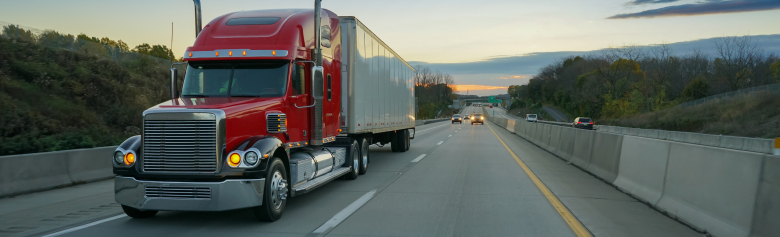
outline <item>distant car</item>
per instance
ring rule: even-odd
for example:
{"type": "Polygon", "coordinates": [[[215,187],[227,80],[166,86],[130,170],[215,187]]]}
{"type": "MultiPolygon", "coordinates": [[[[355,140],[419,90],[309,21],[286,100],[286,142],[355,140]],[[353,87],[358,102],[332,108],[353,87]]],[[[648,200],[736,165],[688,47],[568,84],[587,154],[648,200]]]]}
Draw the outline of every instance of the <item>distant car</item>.
{"type": "Polygon", "coordinates": [[[482,114],[478,113],[475,113],[470,116],[472,126],[475,123],[479,123],[483,125],[484,125],[484,116],[482,114]]]}
{"type": "Polygon", "coordinates": [[[525,120],[528,122],[537,122],[538,118],[537,114],[526,114],[525,120]]]}
{"type": "Polygon", "coordinates": [[[491,104],[489,108],[493,108],[493,104],[492,106],[491,104]]]}
{"type": "Polygon", "coordinates": [[[452,116],[452,124],[454,124],[456,122],[462,123],[463,122],[463,118],[460,115],[456,114],[452,116]]]}
{"type": "Polygon", "coordinates": [[[577,117],[572,124],[572,127],[577,128],[589,129],[592,130],[594,125],[594,123],[592,119],[585,117],[577,117]]]}

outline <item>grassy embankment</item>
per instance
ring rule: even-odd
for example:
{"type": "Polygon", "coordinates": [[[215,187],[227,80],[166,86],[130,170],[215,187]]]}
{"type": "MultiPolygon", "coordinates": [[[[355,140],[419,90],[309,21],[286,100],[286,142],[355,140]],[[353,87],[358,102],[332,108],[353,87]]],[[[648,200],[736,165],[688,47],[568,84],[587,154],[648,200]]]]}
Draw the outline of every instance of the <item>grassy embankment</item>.
{"type": "Polygon", "coordinates": [[[722,135],[769,138],[780,137],[780,95],[766,92],[758,92],[742,96],[734,97],[730,99],[723,99],[685,108],[675,107],[663,110],[636,115],[618,119],[606,119],[598,122],[607,125],[676,131],[680,131],[722,135]]]}
{"type": "Polygon", "coordinates": [[[145,109],[168,99],[169,74],[166,65],[148,60],[116,61],[87,53],[44,47],[36,43],[0,37],[0,107],[3,112],[0,115],[0,155],[7,155],[115,145],[130,136],[140,134],[141,118],[140,114],[145,109]]]}

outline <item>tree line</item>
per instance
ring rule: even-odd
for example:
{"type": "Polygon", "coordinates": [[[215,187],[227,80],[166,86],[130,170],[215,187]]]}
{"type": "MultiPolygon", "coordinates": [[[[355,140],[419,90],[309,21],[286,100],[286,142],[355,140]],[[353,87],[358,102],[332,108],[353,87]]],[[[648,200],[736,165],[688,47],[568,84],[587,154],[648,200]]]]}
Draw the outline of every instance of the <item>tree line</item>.
{"type": "Polygon", "coordinates": [[[599,118],[619,118],[669,108],[681,103],[713,95],[741,89],[780,82],[780,58],[773,53],[767,54],[750,36],[717,38],[712,42],[716,50],[713,56],[697,50],[682,56],[676,55],[668,44],[647,47],[633,46],[611,47],[597,54],[564,58],[542,68],[527,84],[510,86],[508,92],[513,98],[512,108],[523,108],[545,104],[555,105],[571,115],[599,118]]]}
{"type": "Polygon", "coordinates": [[[30,30],[14,25],[3,26],[2,35],[6,37],[36,43],[46,47],[68,48],[95,55],[107,57],[113,57],[119,54],[136,53],[173,61],[177,61],[175,56],[171,49],[164,45],[151,45],[147,43],[140,44],[131,49],[128,44],[120,40],[113,40],[107,37],[100,38],[86,35],[82,33],[75,36],[70,34],[62,34],[53,30],[45,30],[38,34],[36,34],[30,30]]]}
{"type": "Polygon", "coordinates": [[[416,117],[419,119],[426,119],[435,118],[441,110],[441,115],[447,115],[452,114],[447,107],[452,104],[455,89],[454,84],[454,80],[451,75],[432,70],[428,67],[422,66],[417,66],[413,76],[415,83],[415,93],[416,101],[419,111],[416,117]]]}

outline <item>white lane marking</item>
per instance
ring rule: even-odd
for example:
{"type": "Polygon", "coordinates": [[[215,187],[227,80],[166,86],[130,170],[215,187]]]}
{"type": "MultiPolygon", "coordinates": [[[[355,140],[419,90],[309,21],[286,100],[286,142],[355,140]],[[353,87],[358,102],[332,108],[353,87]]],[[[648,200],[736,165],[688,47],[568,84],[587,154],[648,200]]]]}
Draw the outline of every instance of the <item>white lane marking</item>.
{"type": "Polygon", "coordinates": [[[441,127],[446,125],[448,124],[445,124],[441,125],[433,127],[419,131],[415,132],[418,133],[424,132],[435,128],[441,127]]]}
{"type": "Polygon", "coordinates": [[[459,131],[454,131],[457,132],[459,131]]]}
{"type": "Polygon", "coordinates": [[[441,142],[437,143],[437,145],[441,145],[444,141],[439,141],[441,142]]]}
{"type": "Polygon", "coordinates": [[[112,217],[104,219],[90,223],[75,227],[57,232],[43,236],[44,237],[51,237],[58,236],[69,233],[79,230],[94,226],[100,224],[118,219],[125,217],[129,217],[125,214],[121,214],[123,215],[119,215],[112,217]]]}
{"type": "Polygon", "coordinates": [[[447,136],[450,137],[452,137],[452,135],[447,136]]]}
{"type": "Polygon", "coordinates": [[[332,218],[311,233],[319,234],[323,233],[334,227],[338,225],[361,207],[371,199],[375,196],[377,190],[372,190],[365,194],[359,198],[342,210],[333,216],[332,218]]]}
{"type": "Polygon", "coordinates": [[[426,154],[423,154],[419,156],[410,162],[414,162],[414,163],[418,162],[426,156],[426,154]]]}

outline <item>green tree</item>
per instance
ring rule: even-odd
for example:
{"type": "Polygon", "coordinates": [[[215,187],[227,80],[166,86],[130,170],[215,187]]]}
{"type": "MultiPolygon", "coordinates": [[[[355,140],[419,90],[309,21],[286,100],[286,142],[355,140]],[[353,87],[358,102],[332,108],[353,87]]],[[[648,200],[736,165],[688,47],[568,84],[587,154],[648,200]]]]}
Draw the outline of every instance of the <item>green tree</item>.
{"type": "Polygon", "coordinates": [[[700,75],[690,82],[685,88],[683,92],[682,96],[694,100],[706,97],[708,95],[710,88],[709,84],[704,77],[700,75]]]}

